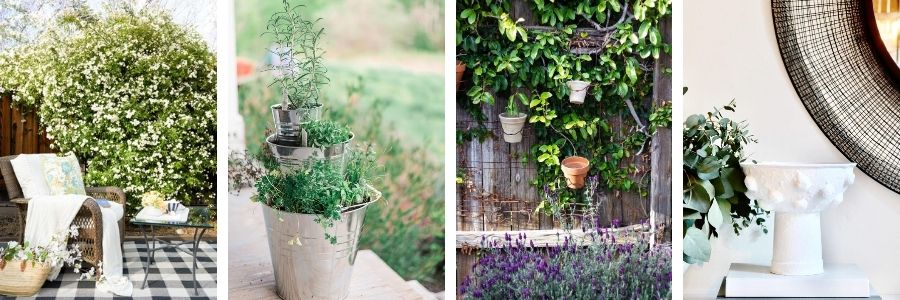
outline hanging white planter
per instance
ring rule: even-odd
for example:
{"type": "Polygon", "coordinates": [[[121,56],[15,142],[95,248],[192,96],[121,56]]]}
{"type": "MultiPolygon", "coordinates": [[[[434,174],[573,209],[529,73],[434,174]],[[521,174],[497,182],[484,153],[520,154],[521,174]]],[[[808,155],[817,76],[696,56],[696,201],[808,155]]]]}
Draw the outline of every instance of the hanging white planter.
{"type": "Polygon", "coordinates": [[[503,137],[505,142],[512,143],[517,143],[521,142],[522,138],[522,133],[525,122],[526,122],[527,114],[521,113],[517,116],[510,117],[505,113],[501,113],[499,116],[500,121],[503,132],[503,137]]]}
{"type": "Polygon", "coordinates": [[[567,85],[570,90],[569,99],[570,102],[576,104],[582,104],[587,93],[587,91],[590,85],[590,82],[580,81],[577,80],[567,81],[567,85]]]}

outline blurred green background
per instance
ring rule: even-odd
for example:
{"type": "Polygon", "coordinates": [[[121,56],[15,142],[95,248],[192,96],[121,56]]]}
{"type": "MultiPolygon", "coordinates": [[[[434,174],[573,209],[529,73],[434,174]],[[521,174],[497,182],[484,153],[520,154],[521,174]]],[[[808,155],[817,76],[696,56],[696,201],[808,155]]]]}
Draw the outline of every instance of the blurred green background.
{"type": "MultiPolygon", "coordinates": [[[[444,290],[444,201],[443,197],[444,95],[443,65],[444,33],[444,1],[426,0],[382,0],[306,1],[294,0],[290,3],[306,5],[306,13],[323,19],[319,24],[325,28],[324,46],[330,84],[323,91],[327,118],[351,124],[357,136],[356,143],[369,142],[375,144],[386,172],[381,186],[385,201],[370,207],[360,242],[360,249],[372,249],[406,280],[417,280],[434,292],[444,290]]],[[[236,19],[237,57],[255,63],[257,68],[251,77],[239,85],[239,110],[244,119],[248,150],[256,151],[263,140],[265,129],[273,127],[268,106],[279,102],[278,91],[268,86],[271,81],[269,75],[261,70],[271,42],[261,34],[270,15],[282,7],[281,1],[236,0],[235,5],[236,19]]]]}

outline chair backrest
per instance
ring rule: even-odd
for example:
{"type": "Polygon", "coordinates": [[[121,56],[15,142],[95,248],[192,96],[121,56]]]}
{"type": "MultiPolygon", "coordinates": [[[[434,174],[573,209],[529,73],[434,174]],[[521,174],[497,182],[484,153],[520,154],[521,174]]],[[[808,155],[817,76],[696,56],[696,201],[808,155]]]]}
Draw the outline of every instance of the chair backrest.
{"type": "Polygon", "coordinates": [[[10,160],[11,160],[17,157],[17,155],[12,155],[10,156],[6,156],[0,157],[0,174],[2,174],[4,183],[6,188],[9,199],[23,198],[24,196],[20,185],[19,184],[11,163],[10,160]]]}

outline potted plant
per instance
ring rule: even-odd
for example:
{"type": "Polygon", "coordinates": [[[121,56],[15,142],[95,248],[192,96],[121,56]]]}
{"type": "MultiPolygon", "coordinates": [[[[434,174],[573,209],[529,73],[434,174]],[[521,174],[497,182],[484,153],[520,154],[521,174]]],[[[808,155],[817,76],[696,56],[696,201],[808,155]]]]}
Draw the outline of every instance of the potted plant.
{"type": "Polygon", "coordinates": [[[520,93],[518,93],[509,98],[508,104],[504,113],[499,114],[499,118],[501,123],[501,127],[503,131],[503,137],[506,142],[511,143],[517,143],[521,142],[523,128],[527,118],[527,114],[520,111],[515,99],[518,97],[523,103],[526,102],[525,96],[520,93]]]}
{"type": "Polygon", "coordinates": [[[267,137],[266,141],[272,154],[281,167],[288,168],[294,168],[302,165],[310,159],[326,159],[338,162],[338,166],[343,169],[350,146],[353,139],[354,135],[347,126],[328,120],[317,120],[307,122],[303,127],[304,133],[302,142],[297,146],[285,145],[278,143],[277,136],[273,134],[267,137]]]}
{"type": "MultiPolygon", "coordinates": [[[[375,167],[374,153],[370,151],[351,151],[345,169],[341,170],[337,164],[329,160],[312,160],[287,173],[278,168],[271,168],[256,183],[258,194],[253,200],[263,204],[263,213],[274,271],[277,293],[282,299],[344,299],[348,294],[356,248],[361,231],[367,206],[380,199],[381,194],[370,185],[375,167]]],[[[267,165],[273,165],[270,157],[267,165]]]]}
{"type": "Polygon", "coordinates": [[[278,56],[278,63],[271,65],[270,69],[276,75],[273,83],[281,88],[282,98],[281,103],[272,105],[271,109],[276,128],[276,143],[294,146],[301,144],[301,124],[320,119],[322,105],[319,101],[321,85],[328,83],[329,79],[326,74],[327,70],[324,64],[323,57],[324,51],[321,47],[320,42],[324,29],[317,29],[316,25],[320,19],[311,20],[302,15],[299,9],[302,5],[291,7],[287,0],[283,0],[284,10],[276,13],[270,18],[267,24],[268,31],[264,34],[271,35],[277,46],[270,49],[273,55],[278,56]]]}
{"type": "MultiPolygon", "coordinates": [[[[80,271],[81,252],[79,248],[74,245],[68,247],[66,241],[71,237],[77,237],[79,228],[73,225],[68,231],[64,231],[52,236],[50,242],[47,246],[39,247],[31,246],[27,243],[21,244],[10,242],[5,247],[0,247],[0,295],[29,297],[37,293],[43,285],[54,268],[65,266],[74,266],[76,271],[80,271]]],[[[95,272],[92,267],[82,278],[93,278],[95,272]]]]}
{"type": "Polygon", "coordinates": [[[579,156],[571,156],[564,159],[560,164],[563,173],[566,179],[567,185],[569,188],[578,189],[584,187],[584,180],[589,170],[590,162],[586,158],[579,156]]]}
{"type": "Polygon", "coordinates": [[[289,62],[279,71],[286,76],[277,80],[283,91],[281,104],[273,107],[277,131],[266,138],[269,151],[255,155],[259,163],[243,163],[250,170],[262,166],[254,180],[258,194],[252,200],[263,204],[263,213],[275,278],[277,294],[284,299],[342,299],[348,295],[350,278],[366,208],[381,198],[381,194],[370,185],[376,164],[374,152],[369,148],[362,152],[350,146],[354,135],[346,125],[319,118],[319,87],[328,82],[322,62],[322,52],[317,43],[323,30],[314,30],[316,21],[309,21],[300,16],[300,6],[292,7],[284,0],[284,10],[273,15],[269,22],[269,31],[288,49],[282,52],[289,62]]]}
{"type": "Polygon", "coordinates": [[[566,84],[569,89],[569,99],[570,103],[577,104],[582,104],[590,86],[590,81],[570,80],[566,84]]]}
{"type": "Polygon", "coordinates": [[[466,68],[466,64],[463,62],[457,59],[456,62],[456,86],[457,90],[459,89],[461,82],[462,78],[466,68]]]}

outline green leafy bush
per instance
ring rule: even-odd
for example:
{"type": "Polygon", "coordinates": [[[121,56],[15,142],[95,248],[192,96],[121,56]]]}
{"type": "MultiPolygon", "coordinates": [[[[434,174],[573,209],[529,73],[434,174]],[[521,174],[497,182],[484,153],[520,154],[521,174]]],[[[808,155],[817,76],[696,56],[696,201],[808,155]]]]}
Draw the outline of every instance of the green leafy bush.
{"type": "Polygon", "coordinates": [[[654,128],[645,128],[653,108],[641,101],[652,95],[654,61],[672,49],[663,39],[662,24],[671,14],[671,0],[626,0],[524,1],[534,17],[530,20],[514,19],[512,1],[457,0],[456,25],[458,59],[466,64],[469,76],[457,98],[457,105],[470,114],[479,124],[457,132],[459,142],[488,137],[482,105],[493,105],[496,99],[509,98],[511,104],[518,93],[529,95],[524,110],[535,135],[535,142],[529,152],[521,155],[524,159],[535,163],[537,173],[531,182],[536,188],[560,189],[559,201],[554,203],[544,201],[538,210],[549,214],[584,200],[577,191],[565,188],[559,161],[564,157],[577,154],[590,159],[590,175],[601,175],[603,189],[614,191],[634,191],[643,195],[647,193],[648,181],[640,179],[643,171],[638,168],[647,154],[649,138],[654,128]],[[565,83],[570,80],[590,81],[589,95],[581,105],[573,105],[565,99],[571,92],[565,83]]]}
{"type": "Polygon", "coordinates": [[[74,152],[87,166],[85,180],[88,185],[121,186],[128,196],[129,214],[140,206],[136,196],[148,191],[158,191],[189,204],[215,204],[216,69],[215,56],[195,32],[175,24],[166,12],[149,9],[138,11],[114,10],[102,15],[83,9],[65,15],[34,44],[22,46],[0,56],[0,92],[12,90],[14,103],[29,109],[36,109],[49,138],[59,152],[74,152]]]}
{"type": "MultiPolygon", "coordinates": [[[[731,227],[736,234],[754,223],[763,227],[763,232],[769,232],[763,225],[768,212],[760,208],[755,200],[751,200],[745,195],[744,174],[739,164],[746,160],[745,146],[757,140],[747,131],[747,122],[737,122],[724,116],[723,112],[717,108],[705,115],[697,114],[689,116],[683,125],[683,183],[684,261],[688,263],[708,262],[711,250],[709,238],[718,236],[719,230],[723,227],[731,227]]],[[[722,109],[733,112],[736,105],[733,101],[722,109]]]]}

